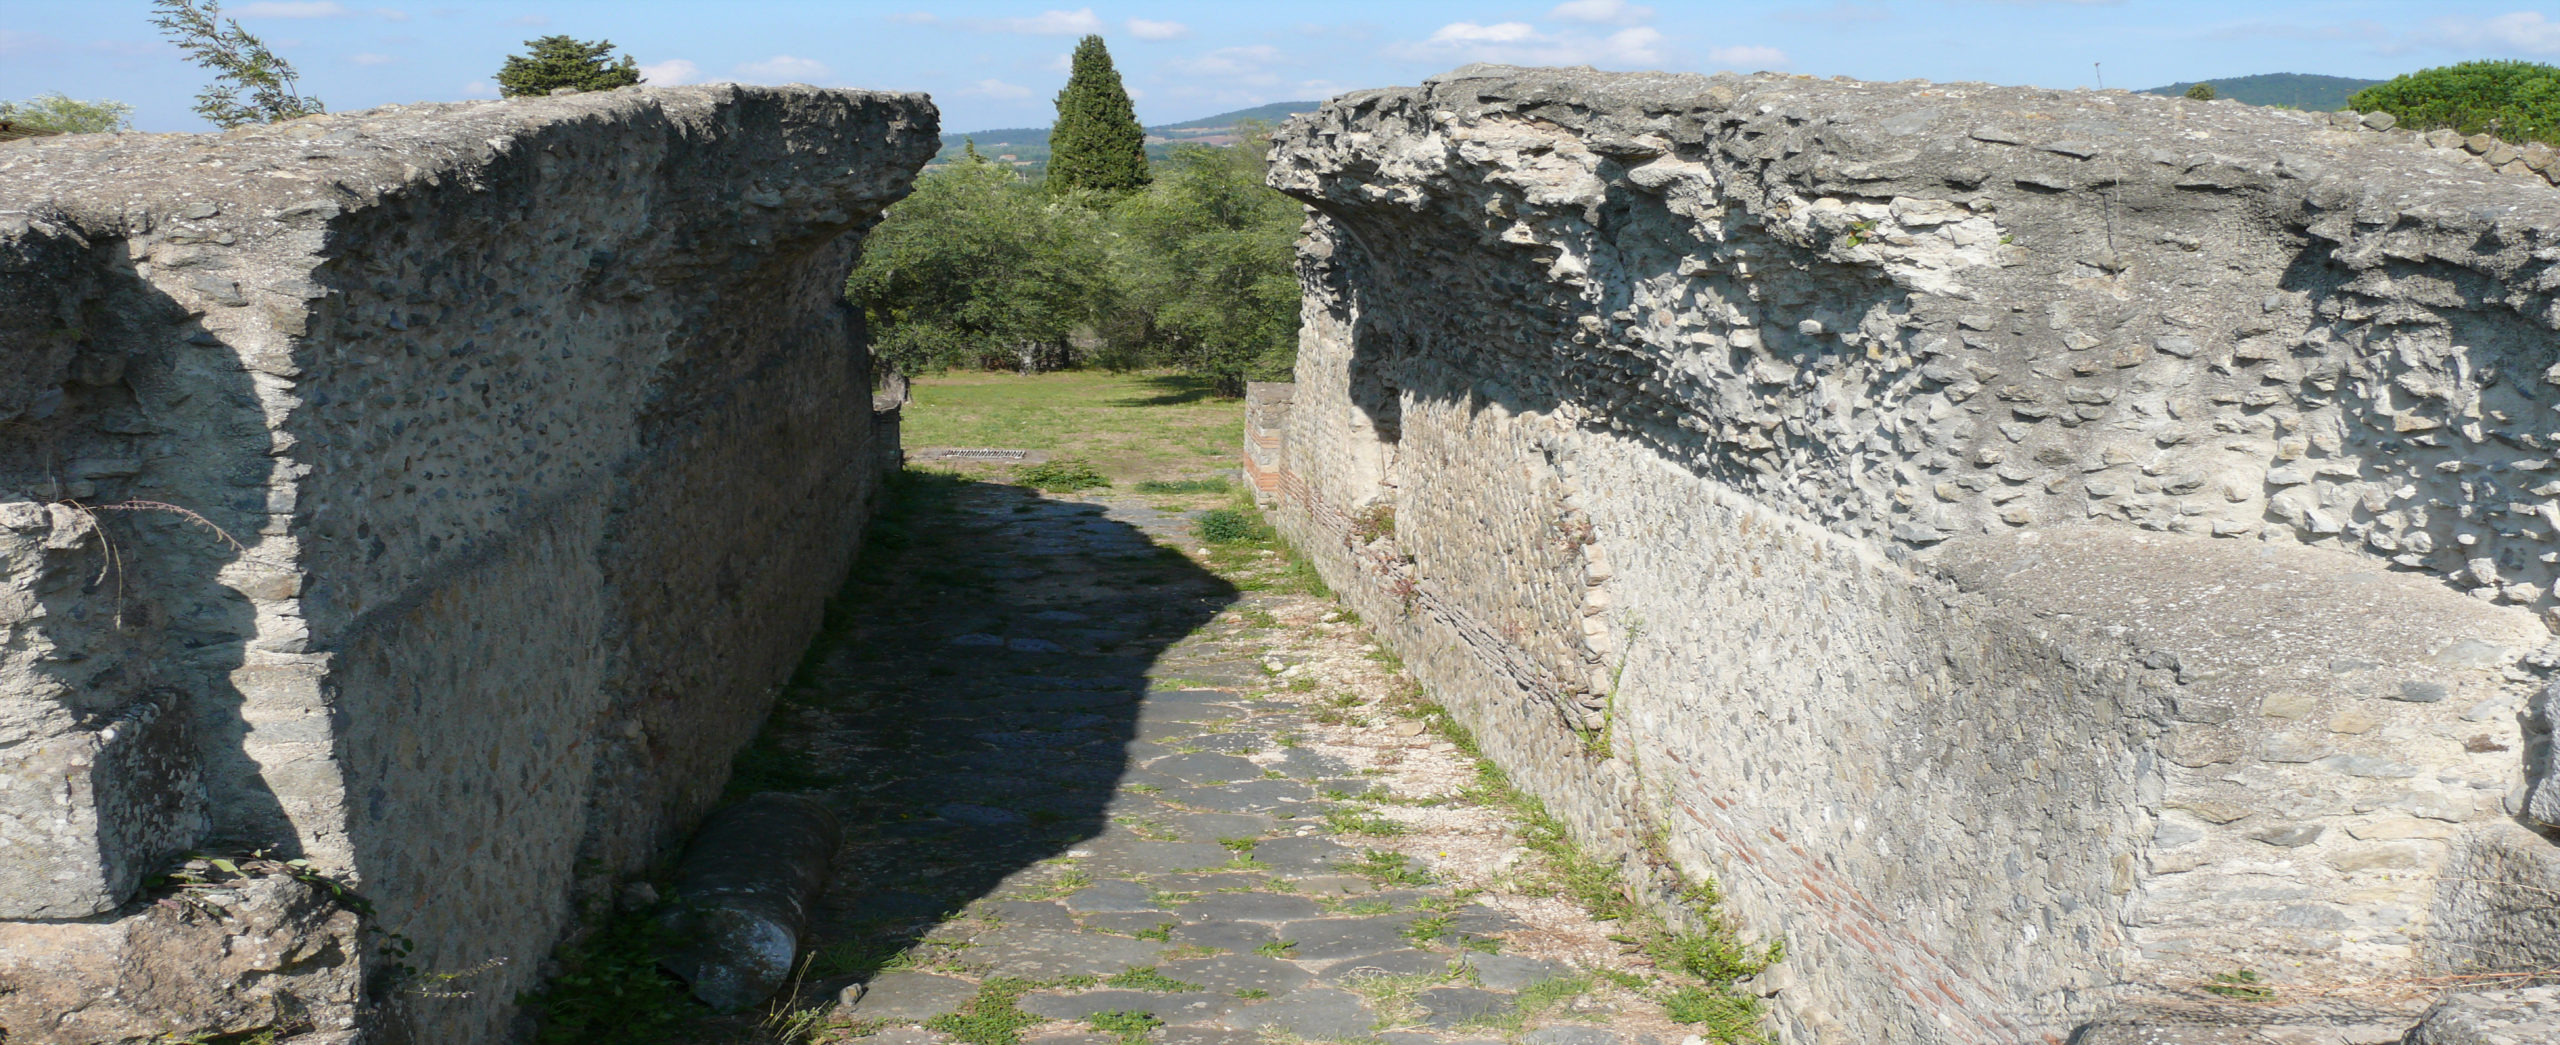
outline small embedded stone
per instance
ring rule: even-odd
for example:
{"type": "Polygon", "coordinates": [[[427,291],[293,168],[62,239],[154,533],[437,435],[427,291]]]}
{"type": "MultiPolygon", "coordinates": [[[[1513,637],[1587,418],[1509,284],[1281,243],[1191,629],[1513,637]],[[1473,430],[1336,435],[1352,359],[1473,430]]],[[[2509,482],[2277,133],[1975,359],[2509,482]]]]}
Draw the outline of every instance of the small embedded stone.
{"type": "Polygon", "coordinates": [[[2250,833],[2249,837],[2257,841],[2277,847],[2294,848],[2310,844],[2318,839],[2326,829],[2322,824],[2284,824],[2271,826],[2250,833]]]}
{"type": "Polygon", "coordinates": [[[2447,699],[2450,690],[2443,684],[2429,681],[2408,680],[2400,683],[2394,692],[2386,694],[2388,699],[2413,703],[2436,703],[2447,699]]]}

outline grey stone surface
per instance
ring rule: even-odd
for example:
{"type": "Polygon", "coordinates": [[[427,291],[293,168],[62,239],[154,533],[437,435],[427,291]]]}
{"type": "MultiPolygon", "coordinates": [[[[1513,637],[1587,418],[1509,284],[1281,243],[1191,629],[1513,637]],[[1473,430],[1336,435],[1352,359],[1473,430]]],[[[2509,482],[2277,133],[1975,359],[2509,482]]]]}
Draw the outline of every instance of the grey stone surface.
{"type": "Polygon", "coordinates": [[[1309,982],[1311,975],[1295,964],[1253,954],[1227,954],[1207,958],[1172,961],[1159,966],[1159,972],[1167,977],[1230,993],[1248,990],[1260,990],[1276,996],[1293,990],[1309,982]]]}
{"type": "Polygon", "coordinates": [[[1553,1026],[1523,1033],[1519,1039],[1521,1045],[1622,1045],[1624,1039],[1616,1033],[1596,1027],[1566,1026],[1553,1026]]]}
{"type": "Polygon", "coordinates": [[[1081,914],[1108,912],[1156,912],[1157,905],[1152,898],[1152,890],[1145,884],[1133,881],[1115,880],[1099,882],[1070,894],[1061,901],[1066,909],[1081,914]]]}
{"type": "Polygon", "coordinates": [[[1339,1039],[1366,1036],[1376,1020],[1363,998],[1351,992],[1321,987],[1307,987],[1271,1001],[1240,1008],[1223,1018],[1226,1025],[1237,1030],[1277,1031],[1318,1039],[1339,1039]]]}
{"type": "Polygon", "coordinates": [[[1235,854],[1215,843],[1169,842],[1134,842],[1119,846],[1103,848],[1092,858],[1090,865],[1098,874],[1156,875],[1213,868],[1229,863],[1235,854]]]}
{"type": "Polygon", "coordinates": [[[1452,974],[1459,960],[1449,955],[1409,948],[1382,951],[1335,961],[1321,969],[1319,978],[1328,983],[1342,983],[1365,977],[1443,976],[1452,974]]]}
{"type": "Polygon", "coordinates": [[[1068,911],[1057,903],[1041,901],[996,901],[987,905],[987,910],[1004,925],[1047,930],[1072,930],[1076,922],[1068,911]]]}
{"type": "Polygon", "coordinates": [[[1213,842],[1231,838],[1258,838],[1275,831],[1277,822],[1270,817],[1256,814],[1224,813],[1187,813],[1170,815],[1164,818],[1165,826],[1186,841],[1213,842]]]}
{"type": "Polygon", "coordinates": [[[1306,784],[1291,780],[1254,779],[1219,787],[1168,788],[1164,796],[1167,800],[1205,811],[1231,813],[1269,812],[1303,804],[1314,796],[1306,784]]]}
{"type": "Polygon", "coordinates": [[[686,943],[662,964],[685,980],[693,996],[721,1013],[735,1012],[762,1002],[791,977],[810,910],[825,886],[844,833],[832,809],[815,799],[796,794],[762,793],[717,810],[690,841],[677,868],[667,920],[675,937],[686,943]]]}
{"type": "Polygon", "coordinates": [[[1224,950],[1249,952],[1276,940],[1272,926],[1253,922],[1205,921],[1178,925],[1171,934],[1174,943],[1210,947],[1224,950]]]}
{"type": "Polygon", "coordinates": [[[1464,958],[1465,964],[1472,969],[1481,985],[1492,990],[1516,991],[1536,983],[1576,975],[1576,970],[1567,963],[1511,955],[1468,953],[1464,958]]]}
{"type": "Polygon", "coordinates": [[[1165,945],[1154,942],[1093,933],[1070,933],[1002,928],[976,938],[969,954],[970,960],[990,963],[1027,979],[1055,979],[1078,976],[1108,976],[1131,968],[1155,964],[1165,945]]]}
{"type": "Polygon", "coordinates": [[[1242,1003],[1230,994],[1198,992],[1159,993],[1122,990],[1097,990],[1071,994],[1037,993],[1024,995],[1017,1004],[1025,1012],[1055,1019],[1083,1019],[1094,1013],[1119,1012],[1141,1012],[1154,1015],[1168,1022],[1198,1022],[1224,1014],[1242,1003]]]}
{"type": "Polygon", "coordinates": [[[1280,134],[1270,183],[1312,206],[1300,261],[1307,306],[1294,384],[1248,389],[1246,472],[1279,527],[1512,779],[1609,858],[1657,837],[1680,868],[1714,870],[1732,916],[1754,933],[1785,936],[1802,980],[1772,998],[1782,1041],[2029,1041],[2065,1034],[2104,999],[2176,991],[2239,963],[2320,983],[2394,981],[2419,972],[2428,937],[2489,940],[2483,924],[2438,917],[2439,901],[2522,930],[2520,871],[2475,891],[2445,873],[2451,855],[2533,803],[2541,752],[2505,720],[2462,721],[2462,710],[2530,693],[2560,570],[2548,350],[2555,328],[2526,245],[2560,223],[2560,193],[2465,154],[2325,117],[2098,92],[1470,67],[1412,87],[1345,95],[1280,134]],[[2419,292],[2414,266],[2436,266],[2465,292],[2419,292]],[[1391,533],[1355,534],[1357,518],[1387,509],[1391,533]],[[1588,750],[1595,717],[1612,750],[1588,750]]]}
{"type": "Polygon", "coordinates": [[[1445,1029],[1483,1022],[1499,1014],[1511,1011],[1515,1006],[1515,999],[1510,995],[1467,987],[1445,986],[1428,988],[1415,993],[1413,1001],[1424,1012],[1427,1025],[1445,1029]]]}
{"type": "Polygon", "coordinates": [[[2437,1003],[2402,1041],[2407,1045],[2526,1045],[2530,1043],[2560,1042],[2560,987],[2543,986],[2511,990],[2454,994],[2437,1003]]]}
{"type": "Polygon", "coordinates": [[[1314,919],[1284,923],[1277,930],[1279,938],[1296,944],[1290,955],[1298,960],[1327,961],[1394,950],[1410,944],[1403,931],[1415,920],[1412,915],[1388,915],[1371,917],[1314,919]]]}
{"type": "Polygon", "coordinates": [[[847,988],[838,1011],[853,1018],[892,1020],[923,1020],[954,1011],[977,993],[977,984],[960,978],[919,972],[886,972],[877,976],[859,989],[847,988]]]}
{"type": "Polygon", "coordinates": [[[1169,912],[1157,911],[1103,913],[1089,916],[1083,920],[1084,928],[1128,936],[1170,928],[1176,924],[1176,917],[1169,912]]]}
{"type": "Polygon", "coordinates": [[[1262,777],[1262,769],[1254,763],[1233,755],[1203,751],[1169,756],[1148,764],[1146,769],[1149,773],[1185,783],[1224,782],[1255,780],[1262,777]]]}
{"type": "MultiPolygon", "coordinates": [[[[0,779],[0,918],[87,916],[128,900],[134,870],[211,840],[307,858],[319,872],[361,883],[381,926],[414,941],[416,967],[460,971],[504,955],[460,996],[396,1010],[411,1041],[497,1041],[576,907],[581,865],[623,875],[643,868],[718,800],[730,766],[795,668],[858,545],[896,429],[869,410],[870,362],[840,289],[860,236],[936,148],[935,109],[920,95],[725,85],[386,107],[194,135],[71,135],[8,144],[0,159],[0,614],[0,741],[20,768],[61,744],[97,747],[61,816],[23,772],[0,779]],[[165,704],[183,739],[129,721],[108,743],[99,729],[147,703],[165,704]],[[98,866],[33,871],[77,891],[24,892],[22,870],[75,852],[98,866]],[[65,588],[45,579],[94,570],[112,540],[120,580],[65,588]],[[178,511],[55,511],[66,502],[175,504],[178,511]]],[[[321,990],[309,1019],[336,1035],[364,1017],[321,990]]],[[[42,1041],[15,1012],[4,1013],[13,1040],[42,1041]]],[[[203,1028],[175,1017],[155,1031],[183,1037],[203,1028]]]]}
{"type": "Polygon", "coordinates": [[[1186,922],[1221,920],[1259,922],[1280,922],[1318,917],[1324,913],[1322,908],[1311,899],[1291,894],[1259,892],[1210,893],[1182,905],[1175,912],[1186,922]]]}
{"type": "Polygon", "coordinates": [[[1255,857],[1279,872],[1306,874],[1329,871],[1344,861],[1358,857],[1357,851],[1320,836],[1296,836],[1266,840],[1256,846],[1255,857]]]}

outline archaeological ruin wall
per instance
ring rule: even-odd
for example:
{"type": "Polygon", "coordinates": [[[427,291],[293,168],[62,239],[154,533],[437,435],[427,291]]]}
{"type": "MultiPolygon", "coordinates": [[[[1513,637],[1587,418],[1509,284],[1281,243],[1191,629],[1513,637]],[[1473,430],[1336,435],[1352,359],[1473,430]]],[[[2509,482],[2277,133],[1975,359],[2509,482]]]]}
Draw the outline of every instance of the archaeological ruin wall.
{"type": "Polygon", "coordinates": [[[1679,878],[1715,878],[1747,935],[1784,941],[1789,960],[1755,982],[1784,1041],[2014,1043],[2182,1017],[2212,974],[2247,967],[2325,1008],[2265,1007],[2266,1019],[2407,1025],[2417,1003],[2388,989],[2418,972],[2549,967],[2560,794],[2540,790],[2550,710],[2539,706],[2560,582],[2560,202],[2550,152],[2392,129],[2386,117],[2280,111],[2109,92],[1472,67],[1408,88],[1351,93],[1288,125],[1275,147],[1272,183],[1311,206],[1300,262],[1307,300],[1295,383],[1252,390],[1246,472],[1283,529],[1514,777],[1673,902],[1679,878]]]}
{"type": "Polygon", "coordinates": [[[0,656],[0,1036],[12,1042],[116,1042],[299,1026],[309,1041],[498,1041],[573,911],[658,855],[709,806],[802,650],[857,543],[895,428],[874,420],[861,322],[840,296],[860,236],[937,148],[937,112],[921,95],[726,85],[371,110],[203,135],[66,136],[0,145],[0,656]],[[148,883],[195,850],[285,863],[176,894],[148,883]],[[453,990],[404,990],[401,967],[471,975],[453,990]],[[338,901],[321,877],[354,887],[364,904],[338,901]],[[415,949],[384,958],[388,933],[415,949]]]}

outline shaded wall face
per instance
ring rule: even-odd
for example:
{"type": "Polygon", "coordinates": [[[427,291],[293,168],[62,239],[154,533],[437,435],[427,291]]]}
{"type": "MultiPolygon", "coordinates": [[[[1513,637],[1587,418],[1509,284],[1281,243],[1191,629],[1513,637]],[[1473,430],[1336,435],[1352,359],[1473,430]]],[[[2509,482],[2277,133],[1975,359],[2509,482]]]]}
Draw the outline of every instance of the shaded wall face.
{"type": "MultiPolygon", "coordinates": [[[[1794,978],[1784,1017],[1808,1040],[1926,1041],[1943,1032],[2022,1041],[2088,1008],[2083,993],[2113,982],[2130,944],[2119,922],[2157,769],[2147,751],[2166,678],[2121,666],[2076,668],[2057,658],[2050,626],[1922,583],[1868,549],[1665,461],[1643,442],[1565,422],[1552,402],[1524,410],[1483,389],[1540,380],[1472,358],[1374,357],[1411,344],[1399,322],[1461,322],[1438,305],[1467,275],[1442,267],[1425,279],[1371,253],[1348,256],[1339,230],[1321,219],[1310,232],[1362,278],[1335,282],[1328,264],[1316,265],[1277,498],[1281,524],[1511,774],[1602,851],[1655,849],[1691,881],[1718,880],[1746,928],[1787,942],[1794,978]],[[1392,398],[1395,440],[1383,440],[1360,405],[1392,398]]],[[[1637,862],[1635,876],[1676,912],[1679,882],[1637,862]]]]}
{"type": "Polygon", "coordinates": [[[2532,676],[2516,663],[2548,636],[2523,608],[2546,605],[2551,529],[2513,491],[2537,483],[2551,439],[2548,383],[2553,315],[2531,250],[2560,211],[2547,183],[2318,117],[2049,92],[1492,69],[1337,100],[1281,136],[1272,181],[1313,208],[1300,266],[1308,297],[1295,388],[1262,390],[1252,425],[1285,437],[1248,455],[1285,528],[1516,777],[1677,904],[1657,860],[1722,881],[1744,926],[1790,944],[1778,1019],[1789,1041],[2058,1041],[2087,1017],[2210,970],[2271,963],[2347,979],[2406,974],[2446,854],[2503,818],[2496,796],[2524,782],[2513,715],[2532,676]],[[2192,596],[2246,572],[2339,581],[2280,598],[2192,596]],[[2084,533],[2094,551],[2073,575],[2034,546],[2084,533]],[[2354,614],[2387,602],[2400,616],[2363,628],[2354,614]]]}
{"type": "MultiPolygon", "coordinates": [[[[222,159],[225,177],[162,179],[146,219],[88,198],[77,178],[50,200],[127,263],[124,278],[167,301],[117,394],[158,409],[139,480],[96,493],[205,508],[243,547],[187,545],[173,518],[146,532],[108,530],[140,570],[203,561],[165,591],[217,591],[156,630],[108,627],[127,688],[187,666],[188,765],[202,777],[195,832],[219,844],[305,857],[365,891],[379,928],[415,943],[407,964],[433,973],[485,968],[461,998],[428,997],[377,984],[416,1040],[495,1040],[576,905],[664,851],[708,806],[801,651],[856,544],[880,475],[866,352],[839,290],[859,238],[934,148],[932,108],[919,97],[713,87],[355,114],[266,129],[228,146],[108,139],[101,165],[148,171],[158,149],[222,159]]],[[[13,696],[29,721],[96,733],[33,686],[13,696]]],[[[32,635],[71,634],[63,619],[13,620],[32,635]]],[[[96,619],[106,603],[93,584],[75,618],[96,619]]],[[[74,436],[107,441],[119,430],[91,419],[74,436]]]]}

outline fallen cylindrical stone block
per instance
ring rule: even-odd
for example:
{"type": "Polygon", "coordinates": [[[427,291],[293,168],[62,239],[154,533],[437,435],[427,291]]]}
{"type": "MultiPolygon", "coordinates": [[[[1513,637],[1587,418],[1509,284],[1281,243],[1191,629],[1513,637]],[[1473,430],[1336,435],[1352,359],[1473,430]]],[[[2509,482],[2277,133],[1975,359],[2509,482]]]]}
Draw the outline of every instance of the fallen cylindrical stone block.
{"type": "Polygon", "coordinates": [[[663,966],[687,982],[694,996],[719,1012],[735,1012],[766,1000],[789,978],[808,911],[824,889],[841,836],[841,825],[827,805],[805,796],[764,792],[715,812],[695,835],[678,867],[667,921],[685,943],[663,966]]]}

